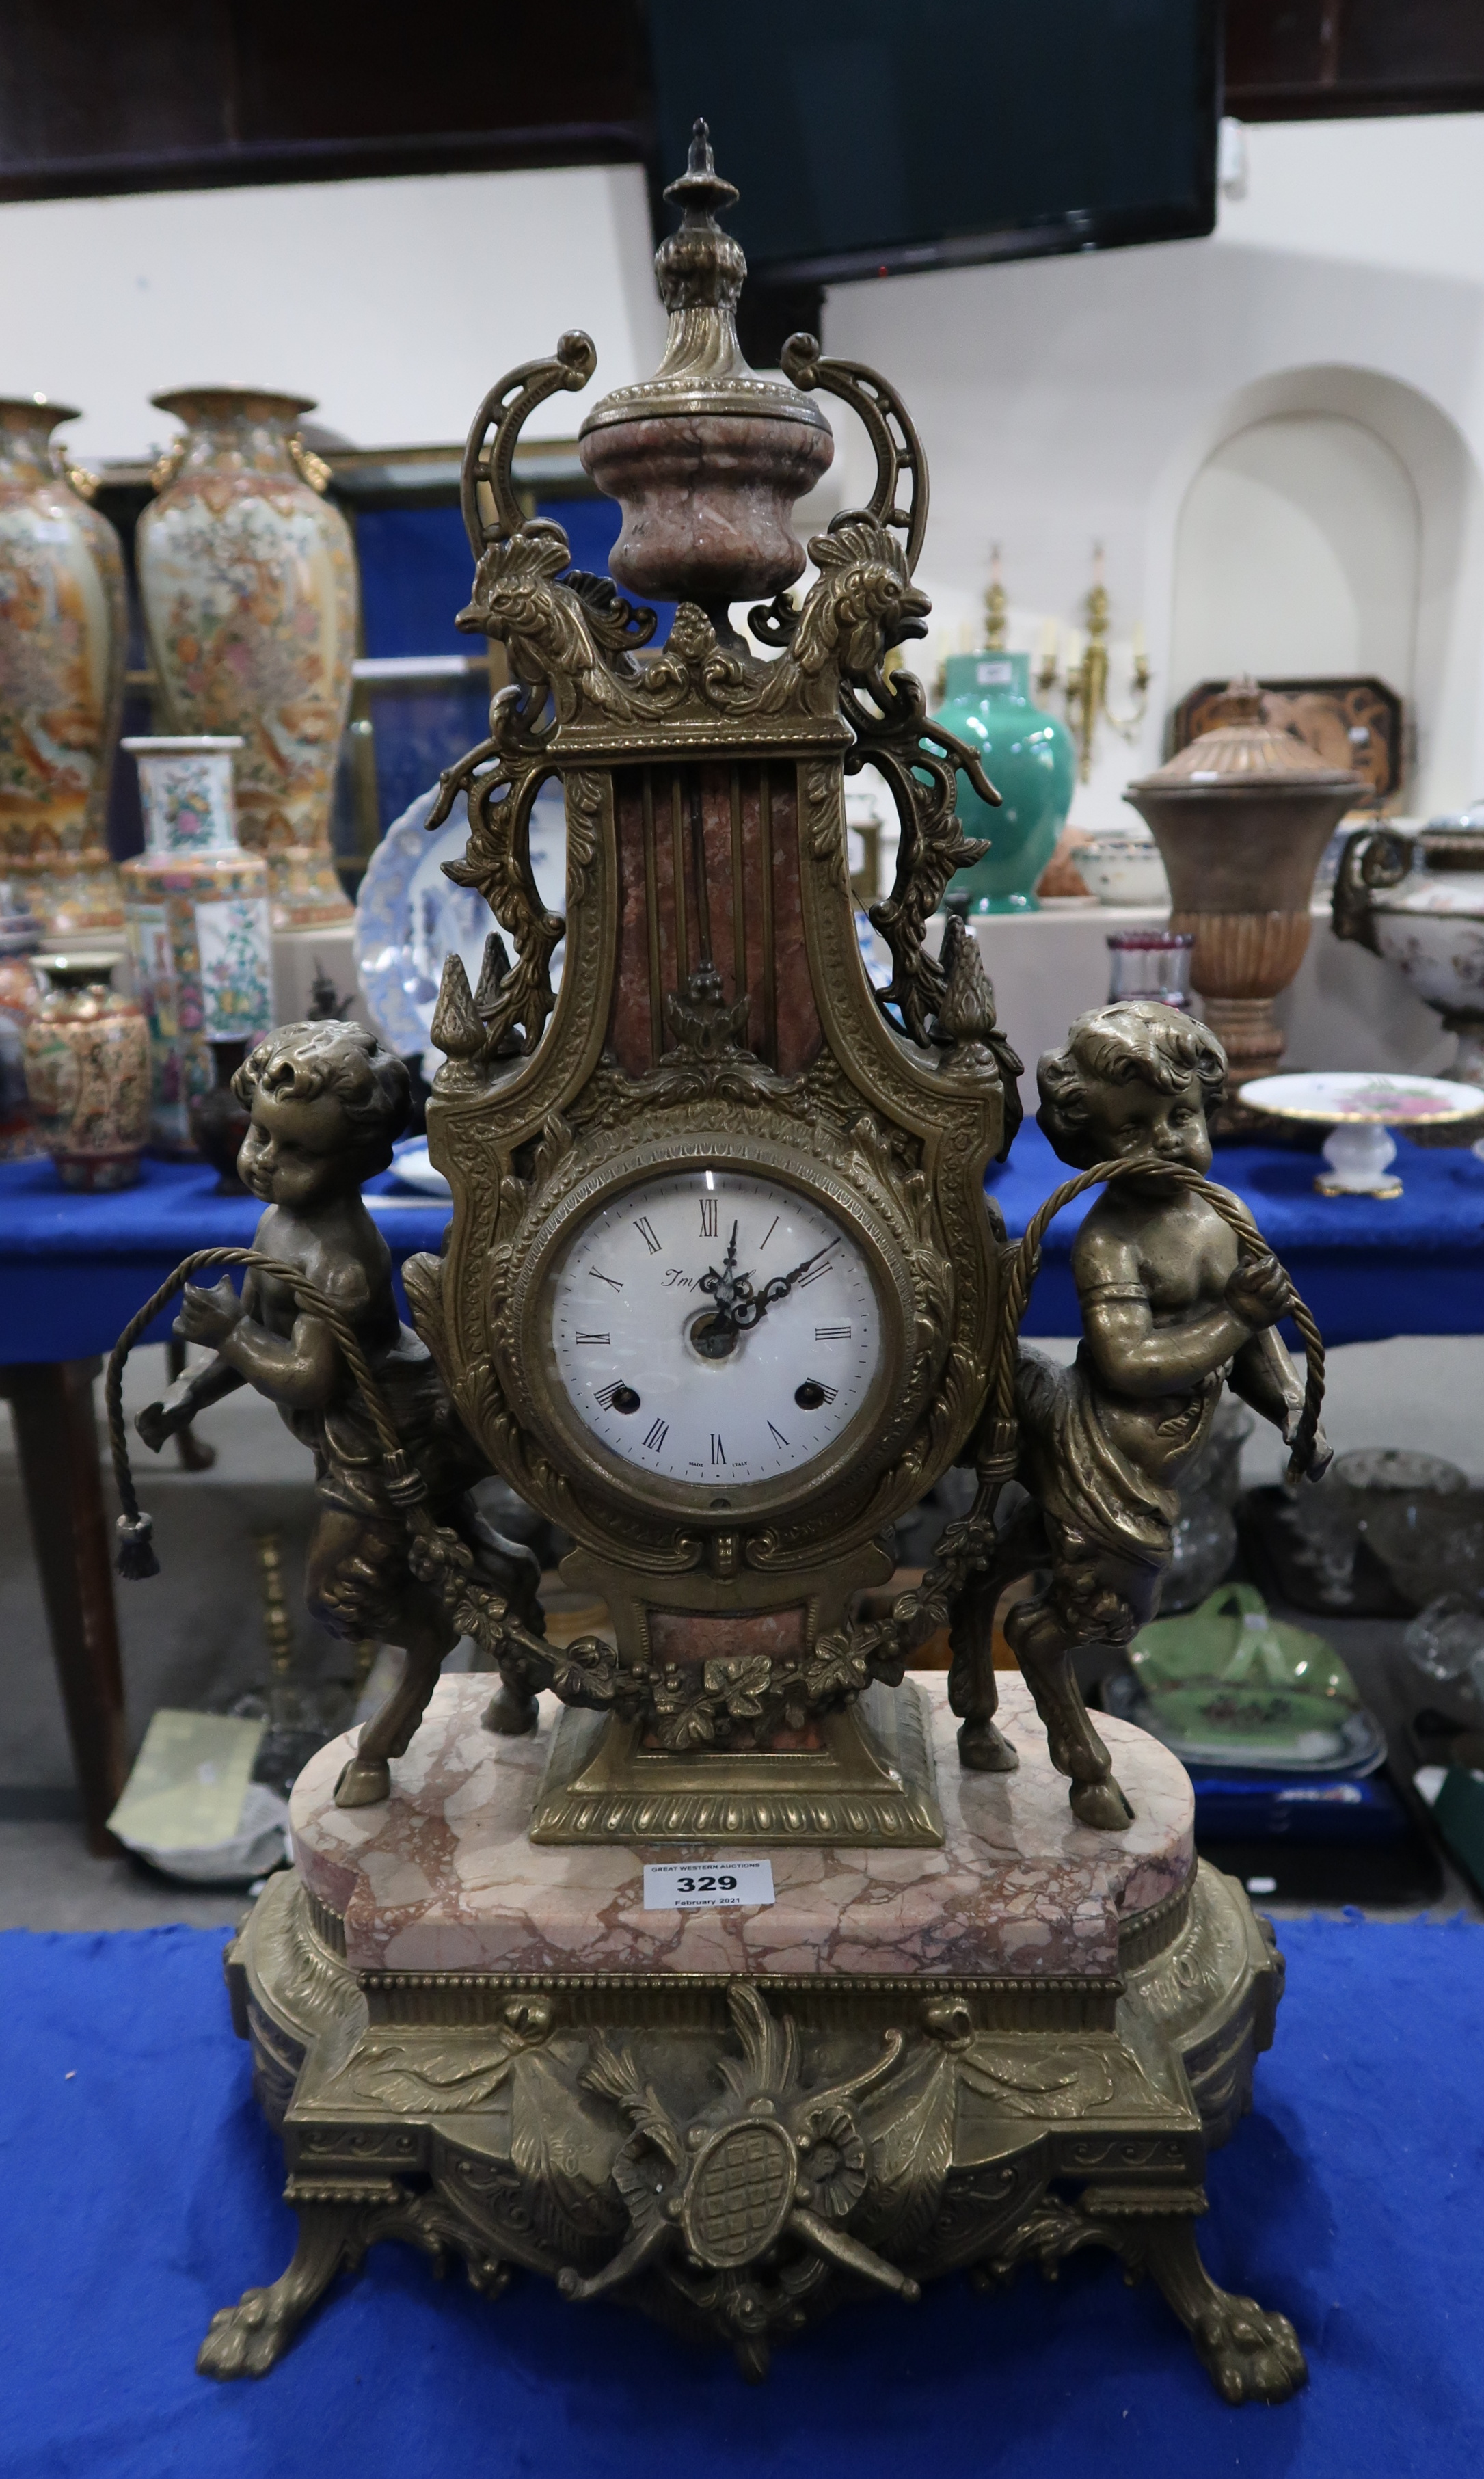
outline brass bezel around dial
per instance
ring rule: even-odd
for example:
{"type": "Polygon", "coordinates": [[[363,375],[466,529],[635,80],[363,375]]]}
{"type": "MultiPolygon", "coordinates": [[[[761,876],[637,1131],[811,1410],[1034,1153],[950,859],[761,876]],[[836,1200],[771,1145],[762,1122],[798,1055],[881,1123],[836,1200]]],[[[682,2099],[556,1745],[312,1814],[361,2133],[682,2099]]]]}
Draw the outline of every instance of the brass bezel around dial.
{"type": "Polygon", "coordinates": [[[726,1530],[811,1505],[832,1490],[857,1485],[898,1451],[919,1407],[907,1394],[916,1304],[907,1260],[886,1216],[827,1164],[803,1162],[795,1149],[761,1138],[718,1137],[653,1140],[589,1171],[553,1209],[523,1262],[512,1292],[510,1329],[516,1342],[516,1366],[507,1372],[507,1388],[553,1458],[583,1489],[596,1489],[607,1499],[726,1530]],[[845,1429],[817,1459],[777,1478],[729,1486],[725,1508],[715,1506],[716,1483],[688,1484],[650,1474],[608,1451],[580,1419],[556,1370],[551,1336],[554,1289],[565,1256],[590,1218],[634,1188],[656,1178],[708,1170],[767,1177],[790,1188],[841,1224],[865,1258],[881,1320],[883,1352],[866,1398],[845,1429]]]}

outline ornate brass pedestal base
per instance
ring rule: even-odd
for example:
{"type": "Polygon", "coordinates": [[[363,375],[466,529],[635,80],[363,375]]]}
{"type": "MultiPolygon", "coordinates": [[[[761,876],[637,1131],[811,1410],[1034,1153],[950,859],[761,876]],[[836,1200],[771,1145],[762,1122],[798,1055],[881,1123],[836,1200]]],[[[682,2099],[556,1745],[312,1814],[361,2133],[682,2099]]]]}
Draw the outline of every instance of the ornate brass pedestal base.
{"type": "Polygon", "coordinates": [[[820,1748],[772,1753],[647,1751],[636,1725],[570,1707],[558,1722],[532,1816],[529,1838],[536,1845],[638,1843],[654,1845],[723,1840],[730,1845],[936,1848],[945,1840],[932,1751],[919,1692],[909,1679],[894,1690],[874,1685],[854,1705],[822,1718],[820,1748]]]}
{"type": "Polygon", "coordinates": [[[1104,2245],[1166,2296],[1225,2399],[1282,2400],[1305,2379],[1305,2364],[1289,2322],[1213,2284],[1194,2245],[1205,2158],[1249,2105],[1254,2056],[1270,2041],[1283,1962],[1238,1885],[1202,1864],[1184,1889],[1125,1925],[1116,1979],[793,1979],[350,1971],[336,1920],[293,1875],[273,1879],[227,1957],[237,2025],[253,2046],[259,2098],[284,2142],[300,2239],[287,2272],[215,2317],[197,2364],[217,2376],[266,2372],[336,2274],[392,2236],[463,2262],[475,2287],[496,2296],[518,2267],[547,2273],[575,2303],[609,2289],[684,2331],[730,2343],[746,2375],[761,2376],[773,2342],[880,2287],[912,2301],[927,2279],[966,2267],[988,2287],[1031,2261],[1049,2273],[1079,2247],[1104,2245]]]}

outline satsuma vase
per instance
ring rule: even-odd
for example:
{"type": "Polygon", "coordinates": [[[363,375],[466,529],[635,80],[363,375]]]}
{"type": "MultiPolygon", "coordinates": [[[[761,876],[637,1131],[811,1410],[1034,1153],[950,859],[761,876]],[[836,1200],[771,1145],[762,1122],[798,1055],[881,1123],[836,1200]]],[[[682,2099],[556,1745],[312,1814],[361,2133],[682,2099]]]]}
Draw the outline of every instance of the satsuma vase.
{"type": "Polygon", "coordinates": [[[50,436],[59,423],[77,419],[74,409],[39,398],[0,399],[0,867],[16,881],[49,941],[117,935],[123,925],[121,895],[106,841],[107,805],[121,711],[126,634],[125,590],[120,544],[113,527],[87,500],[91,478],[61,462],[50,436]]]}

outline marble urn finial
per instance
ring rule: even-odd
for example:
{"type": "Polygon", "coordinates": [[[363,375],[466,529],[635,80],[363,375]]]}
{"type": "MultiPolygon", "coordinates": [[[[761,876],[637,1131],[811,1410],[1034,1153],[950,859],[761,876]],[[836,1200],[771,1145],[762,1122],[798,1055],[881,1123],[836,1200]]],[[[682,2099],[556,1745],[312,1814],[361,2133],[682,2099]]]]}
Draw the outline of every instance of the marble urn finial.
{"type": "Polygon", "coordinates": [[[716,219],[739,194],[715,169],[706,122],[696,121],[686,171],[664,192],[682,211],[680,225],[655,252],[656,275],[670,320],[664,356],[652,378],[612,392],[588,415],[580,435],[581,462],[601,490],[621,502],[626,523],[608,563],[616,580],[637,594],[692,601],[720,617],[734,599],[774,596],[801,575],[806,556],[790,524],[792,505],[829,467],[834,449],[830,426],[814,402],[784,379],[760,376],[750,368],[738,343],[734,313],[747,268],[742,248],[716,219]]]}

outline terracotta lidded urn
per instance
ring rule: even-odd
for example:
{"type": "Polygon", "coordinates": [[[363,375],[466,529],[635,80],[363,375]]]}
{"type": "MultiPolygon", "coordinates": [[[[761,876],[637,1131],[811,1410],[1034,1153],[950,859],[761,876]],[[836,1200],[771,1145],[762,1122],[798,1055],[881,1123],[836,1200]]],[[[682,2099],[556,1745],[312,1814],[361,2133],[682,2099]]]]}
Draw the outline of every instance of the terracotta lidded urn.
{"type": "Polygon", "coordinates": [[[1420,998],[1460,1037],[1457,1057],[1446,1072],[1450,1079],[1484,1086],[1484,803],[1465,813],[1439,819],[1414,834],[1382,824],[1362,829],[1345,840],[1332,899],[1332,926],[1340,937],[1360,942],[1399,968],[1420,998]]]}
{"type": "Polygon", "coordinates": [[[814,401],[786,380],[762,377],[750,369],[738,345],[734,313],[747,268],[742,248],[714,219],[738,198],[736,188],[716,174],[705,122],[696,121],[686,172],[663,192],[683,209],[681,226],[661,243],[653,262],[669,319],[665,354],[652,378],[612,392],[587,416],[579,435],[580,460],[601,490],[623,505],[624,527],[608,560],[615,580],[639,595],[690,600],[720,621],[732,601],[780,592],[802,575],[806,556],[790,524],[792,506],[825,473],[834,453],[832,430],[814,401]]]}
{"type": "Polygon", "coordinates": [[[237,794],[242,842],[269,861],[277,928],[312,928],[351,918],[331,858],[330,819],[338,751],[346,724],[358,630],[358,588],[350,532],[341,512],[322,496],[329,471],[301,446],[296,426],[314,400],[246,389],[200,387],[159,396],[151,401],[181,419],[185,432],[156,469],[157,497],[140,519],[135,554],[153,663],[171,727],[182,735],[241,735],[237,794]]]}
{"type": "Polygon", "coordinates": [[[150,1063],[148,1024],[137,1002],[111,987],[111,975],[122,957],[51,955],[37,959],[52,984],[23,1036],[26,1081],[37,1132],[66,1188],[83,1190],[114,1190],[136,1183],[149,1129],[150,1063]]]}
{"type": "Polygon", "coordinates": [[[1273,1018],[1273,999],[1292,983],[1310,941],[1313,882],[1325,844],[1363,784],[1356,773],[1331,767],[1293,733],[1274,728],[1264,721],[1263,693],[1254,680],[1239,679],[1216,703],[1215,725],[1160,769],[1127,786],[1125,797],[1149,825],[1165,863],[1171,893],[1170,928],[1194,934],[1191,976],[1202,1014],[1227,1049],[1231,1089],[1277,1068],[1287,1038],[1273,1018]]]}
{"type": "Polygon", "coordinates": [[[75,409],[38,397],[0,398],[0,866],[19,882],[46,938],[67,941],[119,933],[123,921],[121,896],[105,839],[108,797],[121,711],[126,632],[125,592],[120,546],[113,525],[89,504],[90,477],[63,464],[51,441],[56,426],[78,418],[75,409]]]}
{"type": "Polygon", "coordinates": [[[272,961],[268,862],[237,842],[233,771],[241,737],[206,735],[129,739],[122,746],[138,759],[146,851],[122,866],[135,985],[149,1021],[152,1066],[151,1142],[163,1150],[185,1154],[196,1149],[191,1115],[192,1103],[214,1089],[216,1043],[256,1041],[273,1026],[272,961]]]}

